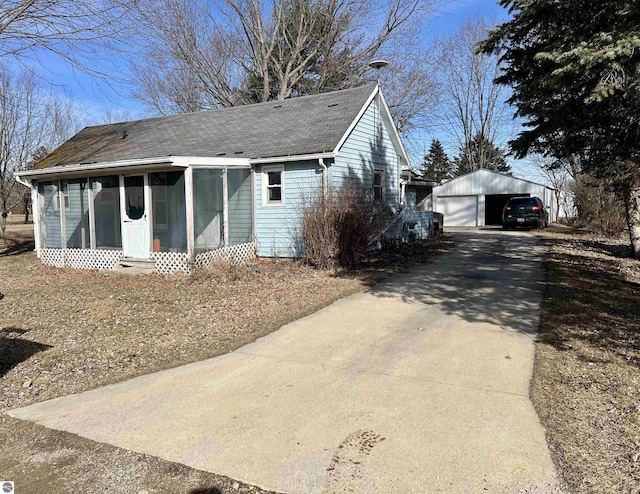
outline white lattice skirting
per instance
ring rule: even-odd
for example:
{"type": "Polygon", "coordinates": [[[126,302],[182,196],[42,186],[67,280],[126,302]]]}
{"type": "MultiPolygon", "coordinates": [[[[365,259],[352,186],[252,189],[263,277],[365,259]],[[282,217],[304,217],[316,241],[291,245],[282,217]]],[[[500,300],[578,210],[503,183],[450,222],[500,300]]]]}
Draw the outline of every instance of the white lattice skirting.
{"type": "MultiPolygon", "coordinates": [[[[227,262],[233,265],[241,264],[256,257],[256,243],[250,242],[221,248],[196,255],[195,262],[192,266],[186,253],[163,252],[150,254],[156,263],[156,271],[161,274],[169,274],[180,271],[191,275],[193,268],[198,269],[204,268],[216,262],[227,262]]],[[[123,256],[123,251],[119,250],[62,249],[41,249],[40,258],[44,265],[61,268],[67,267],[78,269],[109,270],[113,268],[123,256]]]]}
{"type": "Polygon", "coordinates": [[[159,274],[169,274],[180,271],[186,274],[191,274],[188,254],[184,253],[168,252],[152,252],[152,257],[156,262],[156,269],[159,274]]]}
{"type": "Polygon", "coordinates": [[[256,258],[257,245],[253,242],[219,248],[214,250],[201,253],[195,256],[195,268],[198,269],[204,268],[216,262],[227,262],[233,265],[238,265],[252,259],[256,258]]]}
{"type": "Polygon", "coordinates": [[[102,250],[80,249],[42,249],[40,252],[40,259],[45,265],[62,268],[63,267],[68,267],[76,269],[84,269],[105,270],[112,269],[115,265],[123,256],[123,251],[119,250],[102,250]]]}

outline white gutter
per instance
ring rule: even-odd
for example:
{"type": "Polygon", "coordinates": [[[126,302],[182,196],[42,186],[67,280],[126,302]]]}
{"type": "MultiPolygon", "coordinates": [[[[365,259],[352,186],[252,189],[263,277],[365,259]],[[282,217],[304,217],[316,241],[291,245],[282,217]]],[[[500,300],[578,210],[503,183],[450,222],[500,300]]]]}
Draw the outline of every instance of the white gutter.
{"type": "Polygon", "coordinates": [[[22,177],[43,177],[123,168],[135,166],[149,166],[166,165],[183,168],[190,167],[196,168],[201,167],[248,167],[255,164],[309,160],[328,158],[335,158],[338,153],[330,152],[296,155],[252,159],[232,157],[165,156],[161,157],[93,163],[64,165],[16,172],[16,177],[19,181],[22,177]]]}
{"type": "Polygon", "coordinates": [[[173,166],[188,167],[196,168],[201,167],[244,167],[246,168],[251,166],[249,158],[217,156],[219,157],[176,156],[171,158],[173,166]]]}
{"type": "Polygon", "coordinates": [[[92,171],[107,169],[118,168],[140,165],[148,165],[173,164],[175,157],[162,157],[160,158],[143,159],[129,160],[125,160],[87,164],[77,164],[57,166],[53,166],[46,168],[21,171],[15,173],[16,177],[43,176],[54,175],[77,172],[92,171]]]}
{"type": "Polygon", "coordinates": [[[26,187],[32,190],[36,190],[35,189],[30,180],[26,181],[21,178],[18,174],[18,172],[14,173],[14,175],[17,182],[26,187]]]}
{"type": "Polygon", "coordinates": [[[300,161],[313,160],[327,158],[334,158],[339,154],[335,152],[324,152],[322,153],[318,153],[302,155],[294,155],[275,157],[262,158],[250,159],[249,163],[253,165],[259,164],[287,162],[292,161],[300,161]]]}

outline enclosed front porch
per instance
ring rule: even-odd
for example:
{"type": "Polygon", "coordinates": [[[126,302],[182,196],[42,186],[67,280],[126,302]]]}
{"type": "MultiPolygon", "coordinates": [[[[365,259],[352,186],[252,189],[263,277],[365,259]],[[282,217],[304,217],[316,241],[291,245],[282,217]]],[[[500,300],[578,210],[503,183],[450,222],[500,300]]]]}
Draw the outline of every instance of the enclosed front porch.
{"type": "Polygon", "coordinates": [[[104,270],[112,268],[122,261],[146,261],[153,264],[158,272],[166,274],[177,271],[188,273],[217,259],[226,259],[236,263],[255,255],[253,196],[253,173],[250,167],[167,166],[153,169],[129,169],[115,173],[105,173],[89,176],[48,179],[40,176],[32,182],[34,198],[34,216],[37,253],[44,263],[54,266],[104,270]]]}

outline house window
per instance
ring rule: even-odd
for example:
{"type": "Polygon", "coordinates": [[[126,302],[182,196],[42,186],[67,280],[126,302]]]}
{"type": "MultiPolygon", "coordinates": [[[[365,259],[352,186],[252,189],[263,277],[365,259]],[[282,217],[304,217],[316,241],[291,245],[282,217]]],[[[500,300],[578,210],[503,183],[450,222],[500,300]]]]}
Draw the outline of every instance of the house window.
{"type": "Polygon", "coordinates": [[[284,166],[270,166],[263,168],[263,175],[262,179],[263,187],[263,206],[280,206],[284,205],[284,166]]]}
{"type": "Polygon", "coordinates": [[[69,198],[69,194],[67,181],[60,181],[60,191],[58,191],[58,187],[54,185],[55,190],[55,194],[53,204],[53,211],[60,211],[60,201],[62,197],[62,199],[65,210],[70,210],[69,198]]]}
{"type": "Polygon", "coordinates": [[[373,183],[373,188],[374,200],[377,202],[384,202],[384,170],[374,170],[373,183]]]}
{"type": "Polygon", "coordinates": [[[62,194],[64,207],[66,211],[70,210],[69,194],[68,181],[65,181],[67,180],[61,182],[62,188],[62,194]]]}

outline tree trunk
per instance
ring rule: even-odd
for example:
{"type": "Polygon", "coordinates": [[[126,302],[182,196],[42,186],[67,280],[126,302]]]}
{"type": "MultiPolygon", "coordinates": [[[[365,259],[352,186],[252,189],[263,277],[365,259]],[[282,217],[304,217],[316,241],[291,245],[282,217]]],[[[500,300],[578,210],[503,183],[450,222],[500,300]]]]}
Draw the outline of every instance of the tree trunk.
{"type": "Polygon", "coordinates": [[[626,184],[623,192],[626,211],[627,224],[628,224],[633,257],[640,260],[640,181],[637,176],[626,184]]]}

